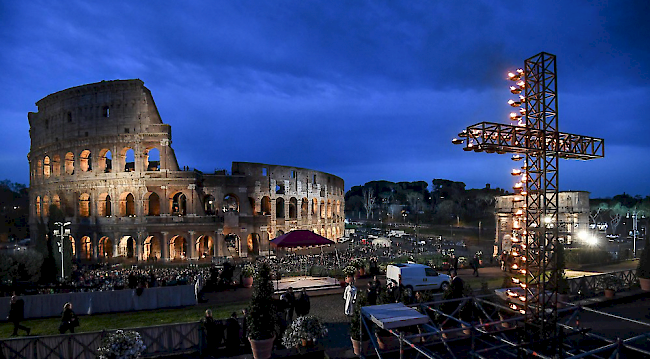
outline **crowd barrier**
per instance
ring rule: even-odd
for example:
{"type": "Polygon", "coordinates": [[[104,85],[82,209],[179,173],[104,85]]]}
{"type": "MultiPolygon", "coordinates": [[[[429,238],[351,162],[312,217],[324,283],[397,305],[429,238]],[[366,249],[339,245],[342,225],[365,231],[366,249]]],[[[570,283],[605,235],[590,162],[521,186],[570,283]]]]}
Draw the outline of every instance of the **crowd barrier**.
{"type": "MultiPolygon", "coordinates": [[[[24,318],[40,318],[60,316],[63,310],[63,305],[67,302],[72,303],[74,312],[78,315],[88,315],[101,313],[122,312],[189,306],[197,304],[197,299],[194,285],[182,285],[177,286],[146,288],[140,294],[134,289],[128,289],[112,291],[78,292],[21,296],[25,303],[24,312],[24,318]]],[[[0,318],[4,319],[8,317],[10,306],[10,297],[1,297],[0,302],[0,318]]]]}

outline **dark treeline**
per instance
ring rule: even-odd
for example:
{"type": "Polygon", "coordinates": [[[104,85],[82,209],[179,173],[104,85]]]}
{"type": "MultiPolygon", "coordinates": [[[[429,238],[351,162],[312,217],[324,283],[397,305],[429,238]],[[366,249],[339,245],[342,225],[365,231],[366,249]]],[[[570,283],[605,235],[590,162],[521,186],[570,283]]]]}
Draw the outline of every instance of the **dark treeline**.
{"type": "Polygon", "coordinates": [[[0,241],[17,240],[23,239],[29,237],[29,199],[27,187],[23,184],[13,183],[8,180],[0,181],[0,211],[2,216],[3,224],[0,229],[0,241]]]}
{"type": "Polygon", "coordinates": [[[360,218],[375,220],[416,223],[445,224],[459,224],[476,225],[480,220],[484,226],[493,226],[495,197],[507,193],[501,188],[492,189],[489,185],[482,189],[466,189],[465,183],[441,179],[434,179],[431,184],[432,191],[429,191],[429,185],[426,181],[406,182],[372,181],[360,186],[354,186],[345,195],[345,205],[346,217],[355,219],[360,218]]]}

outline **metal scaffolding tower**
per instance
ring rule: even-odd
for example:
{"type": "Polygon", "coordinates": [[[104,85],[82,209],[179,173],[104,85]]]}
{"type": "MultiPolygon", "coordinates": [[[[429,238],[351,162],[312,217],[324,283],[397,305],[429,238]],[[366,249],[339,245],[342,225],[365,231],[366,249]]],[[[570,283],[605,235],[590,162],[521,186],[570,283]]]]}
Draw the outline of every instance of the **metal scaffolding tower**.
{"type": "Polygon", "coordinates": [[[523,159],[520,154],[526,155],[522,171],[513,170],[513,175],[522,175],[521,180],[514,188],[525,202],[525,213],[521,217],[521,229],[512,236],[523,240],[521,247],[526,250],[520,254],[526,265],[518,269],[525,277],[525,282],[519,283],[525,295],[521,295],[521,305],[516,309],[525,317],[530,341],[542,342],[556,337],[557,305],[557,284],[555,279],[562,275],[561,269],[557,268],[554,253],[558,238],[559,224],[558,220],[559,158],[586,160],[604,157],[604,139],[559,132],[558,121],[556,59],[554,55],[542,52],[526,60],[524,68],[508,75],[517,84],[509,88],[513,94],[523,93],[518,99],[508,101],[511,106],[520,108],[519,113],[509,114],[515,125],[484,122],[469,126],[459,134],[460,139],[454,139],[452,143],[465,145],[464,150],[469,151],[504,154],[514,153],[513,160],[523,159]]]}

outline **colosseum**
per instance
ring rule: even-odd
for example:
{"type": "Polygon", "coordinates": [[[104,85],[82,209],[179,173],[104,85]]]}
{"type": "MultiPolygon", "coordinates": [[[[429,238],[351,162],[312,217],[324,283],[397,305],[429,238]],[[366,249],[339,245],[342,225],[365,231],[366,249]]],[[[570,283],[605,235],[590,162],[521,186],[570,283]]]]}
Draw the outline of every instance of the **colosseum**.
{"type": "Polygon", "coordinates": [[[29,114],[31,145],[28,157],[30,165],[30,230],[36,234],[40,224],[47,223],[49,211],[55,206],[62,211],[71,231],[70,239],[74,256],[82,261],[119,257],[142,261],[154,259],[175,260],[266,254],[272,251],[269,241],[279,235],[295,229],[308,229],[335,241],[341,236],[344,226],[344,181],[337,176],[313,170],[288,166],[233,161],[230,175],[224,171],[206,173],[179,165],[171,145],[171,126],[163,123],[150,91],[140,79],[107,81],[70,88],[47,96],[36,103],[39,112],[29,114]]]}

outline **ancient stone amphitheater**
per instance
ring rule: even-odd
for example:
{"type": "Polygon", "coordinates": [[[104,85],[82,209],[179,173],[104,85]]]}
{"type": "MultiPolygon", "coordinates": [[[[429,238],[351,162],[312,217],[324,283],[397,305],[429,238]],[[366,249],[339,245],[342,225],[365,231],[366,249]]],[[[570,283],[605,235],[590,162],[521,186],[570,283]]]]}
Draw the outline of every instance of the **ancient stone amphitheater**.
{"type": "Polygon", "coordinates": [[[344,181],[337,176],[303,168],[257,163],[233,162],[231,172],[205,173],[179,165],[171,145],[171,126],[162,122],[151,93],[141,80],[118,80],[100,82],[71,88],[49,95],[37,102],[38,112],[29,114],[31,145],[29,156],[30,168],[30,229],[35,237],[40,224],[46,223],[52,205],[58,207],[70,223],[72,248],[75,257],[82,260],[120,257],[143,261],[152,259],[173,260],[234,256],[269,253],[271,239],[292,229],[308,229],[334,240],[340,239],[344,226],[344,181]]]}

